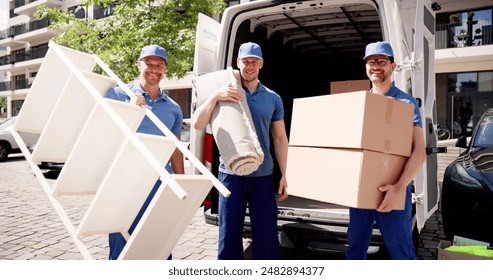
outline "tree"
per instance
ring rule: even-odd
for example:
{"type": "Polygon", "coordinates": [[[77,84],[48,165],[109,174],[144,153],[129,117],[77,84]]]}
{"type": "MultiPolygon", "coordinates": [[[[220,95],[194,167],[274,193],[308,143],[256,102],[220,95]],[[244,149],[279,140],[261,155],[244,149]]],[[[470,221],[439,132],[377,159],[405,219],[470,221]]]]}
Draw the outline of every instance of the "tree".
{"type": "Polygon", "coordinates": [[[0,97],[0,108],[6,108],[7,106],[7,98],[5,97],[0,97]]]}
{"type": "Polygon", "coordinates": [[[114,4],[113,15],[99,20],[85,19],[79,19],[71,12],[50,8],[40,7],[36,13],[36,17],[49,20],[51,29],[58,33],[52,41],[86,53],[97,54],[125,83],[133,80],[139,75],[135,62],[143,46],[151,44],[158,44],[164,47],[167,51],[168,64],[166,73],[168,77],[174,76],[182,77],[192,69],[195,40],[195,32],[199,12],[211,16],[222,13],[226,5],[224,0],[122,0],[116,2],[111,0],[85,0],[80,4],[86,8],[91,5],[96,4],[102,7],[107,7],[114,4]]]}

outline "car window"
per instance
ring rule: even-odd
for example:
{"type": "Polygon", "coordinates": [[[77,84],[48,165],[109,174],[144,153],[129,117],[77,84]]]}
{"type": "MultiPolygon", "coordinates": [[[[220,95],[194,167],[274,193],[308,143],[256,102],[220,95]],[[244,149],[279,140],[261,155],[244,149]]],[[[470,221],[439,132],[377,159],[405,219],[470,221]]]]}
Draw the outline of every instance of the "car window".
{"type": "Polygon", "coordinates": [[[476,134],[476,137],[475,146],[486,147],[493,147],[493,119],[490,118],[489,120],[484,119],[481,123],[476,134]]]}
{"type": "Polygon", "coordinates": [[[190,141],[190,129],[191,119],[184,119],[182,124],[181,135],[180,140],[183,142],[189,143],[190,141]]]}
{"type": "Polygon", "coordinates": [[[11,126],[15,123],[15,119],[11,118],[4,121],[5,122],[0,123],[0,130],[4,130],[11,126]]]}

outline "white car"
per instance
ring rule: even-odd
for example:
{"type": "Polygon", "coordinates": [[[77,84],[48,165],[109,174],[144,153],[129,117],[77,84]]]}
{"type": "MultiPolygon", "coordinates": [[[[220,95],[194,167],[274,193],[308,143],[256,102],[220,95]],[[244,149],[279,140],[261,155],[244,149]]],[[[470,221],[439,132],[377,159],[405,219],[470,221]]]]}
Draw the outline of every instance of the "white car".
{"type": "MultiPolygon", "coordinates": [[[[13,117],[6,120],[0,124],[0,161],[5,160],[8,156],[8,155],[12,153],[17,153],[21,151],[17,143],[13,137],[9,129],[11,127],[15,124],[17,117],[13,117]]],[[[27,133],[21,132],[19,134],[28,148],[33,147],[37,142],[40,134],[27,133]]]]}

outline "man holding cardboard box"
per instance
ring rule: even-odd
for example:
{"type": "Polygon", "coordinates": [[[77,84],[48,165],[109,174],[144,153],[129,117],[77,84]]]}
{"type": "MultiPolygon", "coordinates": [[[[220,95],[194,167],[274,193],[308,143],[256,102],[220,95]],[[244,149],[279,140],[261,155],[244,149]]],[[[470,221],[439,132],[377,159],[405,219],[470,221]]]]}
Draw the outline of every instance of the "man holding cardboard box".
{"type": "Polygon", "coordinates": [[[346,259],[366,259],[374,222],[378,225],[389,253],[391,259],[416,259],[412,238],[412,196],[410,183],[418,172],[424,162],[426,155],[421,116],[416,100],[393,85],[391,76],[396,67],[393,50],[390,44],[386,41],[367,44],[365,53],[366,71],[372,85],[371,93],[392,97],[414,105],[414,124],[412,136],[412,148],[411,153],[397,182],[379,187],[380,191],[384,193],[383,199],[376,210],[370,209],[350,208],[350,221],[348,229],[349,246],[346,253],[346,259]],[[404,192],[406,193],[405,210],[392,210],[397,199],[404,192]]]}

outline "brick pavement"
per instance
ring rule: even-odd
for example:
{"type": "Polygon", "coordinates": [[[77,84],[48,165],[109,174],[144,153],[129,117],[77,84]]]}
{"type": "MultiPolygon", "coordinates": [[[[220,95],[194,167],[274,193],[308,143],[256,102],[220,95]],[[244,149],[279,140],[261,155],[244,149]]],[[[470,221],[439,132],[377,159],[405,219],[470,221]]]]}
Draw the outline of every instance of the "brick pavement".
{"type": "MultiPolygon", "coordinates": [[[[74,260],[83,259],[46,195],[43,189],[21,154],[12,155],[5,161],[0,163],[0,260],[39,260],[43,259],[74,260]]],[[[203,215],[203,208],[199,208],[183,235],[178,242],[173,252],[173,259],[180,260],[217,259],[217,245],[218,227],[206,224],[203,215]]],[[[59,201],[72,222],[78,225],[90,202],[92,196],[78,197],[61,197],[59,201]]],[[[108,255],[108,246],[107,235],[93,235],[82,239],[94,259],[106,260],[108,255]]],[[[248,245],[247,239],[244,246],[248,245]]]]}
{"type": "MultiPolygon", "coordinates": [[[[83,258],[76,247],[28,164],[21,154],[12,155],[5,161],[0,163],[0,260],[45,260],[49,259],[64,260],[79,260],[83,258]]],[[[173,260],[193,260],[206,259],[213,260],[217,258],[217,244],[218,228],[205,223],[202,208],[199,208],[183,235],[178,242],[173,252],[173,260]]],[[[420,259],[436,259],[436,247],[439,240],[444,238],[443,232],[441,228],[441,213],[439,211],[430,217],[420,235],[420,245],[417,251],[420,259]]],[[[60,201],[69,217],[75,224],[82,219],[82,215],[90,203],[91,197],[62,197],[60,201]]],[[[82,239],[94,259],[105,260],[108,255],[108,248],[107,235],[93,235],[82,239]]],[[[439,154],[439,178],[443,178],[443,170],[457,155],[459,151],[456,147],[450,148],[454,141],[450,141],[440,144],[449,146],[449,154],[439,154]]],[[[244,240],[245,249],[249,246],[249,239],[244,240]]]]}

